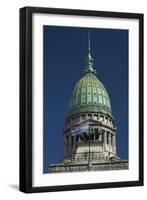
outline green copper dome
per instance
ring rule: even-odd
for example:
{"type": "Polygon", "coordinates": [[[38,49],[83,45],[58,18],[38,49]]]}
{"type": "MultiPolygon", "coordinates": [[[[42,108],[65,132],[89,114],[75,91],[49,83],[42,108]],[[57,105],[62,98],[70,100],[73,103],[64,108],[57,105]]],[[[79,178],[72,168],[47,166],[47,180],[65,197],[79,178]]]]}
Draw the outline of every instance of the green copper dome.
{"type": "Polygon", "coordinates": [[[111,106],[109,97],[107,92],[104,86],[101,82],[101,81],[97,79],[96,75],[96,71],[93,68],[93,60],[91,56],[90,49],[90,41],[89,43],[88,56],[86,61],[87,65],[86,69],[83,76],[79,82],[76,85],[73,92],[70,102],[68,116],[79,113],[84,112],[101,112],[112,115],[111,114],[111,106]]]}
{"type": "Polygon", "coordinates": [[[102,112],[110,114],[111,112],[111,107],[109,97],[106,90],[104,86],[97,78],[93,73],[89,72],[85,74],[84,74],[83,78],[77,83],[75,87],[70,101],[69,112],[70,115],[82,112],[102,112]]]}

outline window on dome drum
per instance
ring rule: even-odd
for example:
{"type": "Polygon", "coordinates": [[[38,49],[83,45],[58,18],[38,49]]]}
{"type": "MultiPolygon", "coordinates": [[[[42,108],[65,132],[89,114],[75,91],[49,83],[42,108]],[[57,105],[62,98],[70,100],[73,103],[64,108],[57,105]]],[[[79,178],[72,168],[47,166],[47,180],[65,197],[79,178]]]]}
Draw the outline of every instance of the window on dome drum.
{"type": "Polygon", "coordinates": [[[112,124],[111,118],[110,120],[109,118],[109,123],[112,124]]]}
{"type": "Polygon", "coordinates": [[[105,120],[107,124],[108,122],[108,117],[105,117],[105,120]]]}
{"type": "Polygon", "coordinates": [[[91,118],[92,118],[92,114],[88,114],[88,117],[91,118]]]}
{"type": "Polygon", "coordinates": [[[73,124],[74,121],[74,118],[71,119],[73,124]]]}
{"type": "Polygon", "coordinates": [[[98,115],[94,115],[94,119],[97,120],[98,120],[98,115]]]}
{"type": "Polygon", "coordinates": [[[86,119],[86,116],[84,115],[82,115],[82,120],[86,119]]]}
{"type": "Polygon", "coordinates": [[[75,119],[76,123],[77,122],[79,121],[79,117],[78,115],[75,119]]]}
{"type": "Polygon", "coordinates": [[[104,118],[101,114],[100,117],[100,121],[102,121],[103,123],[104,119],[104,118]]]}

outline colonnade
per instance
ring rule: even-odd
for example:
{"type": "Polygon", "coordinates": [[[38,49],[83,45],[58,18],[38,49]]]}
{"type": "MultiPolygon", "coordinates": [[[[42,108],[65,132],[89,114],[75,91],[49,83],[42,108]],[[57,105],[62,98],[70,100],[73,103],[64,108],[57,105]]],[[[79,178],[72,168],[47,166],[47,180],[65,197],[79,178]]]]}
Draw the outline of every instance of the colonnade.
{"type": "Polygon", "coordinates": [[[69,132],[64,135],[64,144],[65,150],[64,155],[66,156],[74,154],[78,145],[78,143],[83,143],[89,140],[90,138],[90,141],[94,142],[98,141],[102,143],[103,147],[103,151],[107,151],[116,154],[116,136],[114,131],[108,129],[102,128],[100,131],[98,127],[92,127],[94,128],[90,128],[88,133],[83,133],[85,132],[75,135],[73,135],[69,132]]]}

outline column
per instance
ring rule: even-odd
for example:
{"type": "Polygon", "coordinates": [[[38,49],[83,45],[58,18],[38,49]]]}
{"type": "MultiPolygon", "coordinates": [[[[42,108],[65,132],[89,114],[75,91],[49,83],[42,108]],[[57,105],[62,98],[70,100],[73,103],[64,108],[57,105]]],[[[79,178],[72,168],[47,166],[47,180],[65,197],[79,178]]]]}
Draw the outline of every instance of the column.
{"type": "Polygon", "coordinates": [[[112,137],[113,150],[114,154],[116,154],[116,137],[114,133],[112,137]]]}
{"type": "Polygon", "coordinates": [[[98,130],[99,141],[102,141],[102,131],[100,130],[98,130]]]}
{"type": "Polygon", "coordinates": [[[109,132],[108,135],[109,139],[108,137],[109,141],[108,139],[109,143],[109,148],[110,152],[112,148],[111,147],[111,132],[109,132]]]}
{"type": "Polygon", "coordinates": [[[103,133],[104,135],[104,150],[106,150],[107,138],[107,133],[105,129],[103,133]]]}

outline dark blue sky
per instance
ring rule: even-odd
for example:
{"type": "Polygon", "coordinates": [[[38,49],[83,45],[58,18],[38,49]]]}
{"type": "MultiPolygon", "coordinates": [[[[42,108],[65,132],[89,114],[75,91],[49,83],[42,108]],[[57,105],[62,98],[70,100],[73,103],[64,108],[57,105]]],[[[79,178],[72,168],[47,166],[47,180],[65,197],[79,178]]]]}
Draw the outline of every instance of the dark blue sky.
{"type": "Polygon", "coordinates": [[[128,159],[128,30],[101,29],[66,27],[44,26],[43,32],[44,34],[44,89],[44,135],[44,164],[43,169],[44,173],[48,172],[49,164],[56,163],[63,158],[63,130],[65,126],[65,120],[68,109],[70,97],[74,87],[77,82],[82,77],[83,71],[85,68],[85,60],[87,56],[87,44],[88,30],[90,30],[91,38],[91,50],[94,61],[94,68],[97,72],[97,76],[105,86],[109,95],[111,101],[112,111],[115,121],[115,125],[117,128],[117,154],[123,159],[128,159]]]}

